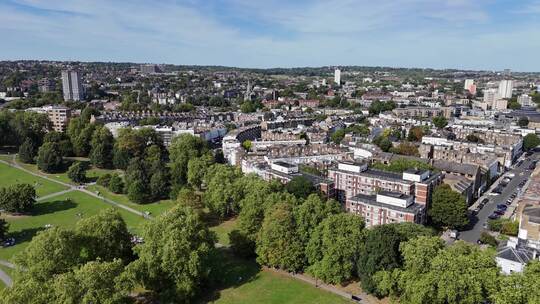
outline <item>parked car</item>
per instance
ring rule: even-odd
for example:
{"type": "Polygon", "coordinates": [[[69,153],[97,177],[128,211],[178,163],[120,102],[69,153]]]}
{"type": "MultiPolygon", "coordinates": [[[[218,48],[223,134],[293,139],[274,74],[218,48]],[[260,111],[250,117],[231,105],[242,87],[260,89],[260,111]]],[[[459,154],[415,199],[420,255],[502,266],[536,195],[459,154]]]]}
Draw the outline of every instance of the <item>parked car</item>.
{"type": "Polygon", "coordinates": [[[501,210],[498,210],[494,211],[494,213],[499,215],[500,216],[504,215],[505,211],[501,210]]]}
{"type": "Polygon", "coordinates": [[[488,218],[492,220],[498,219],[500,216],[499,214],[494,213],[492,214],[488,217],[488,218]]]}
{"type": "Polygon", "coordinates": [[[5,247],[15,246],[13,245],[15,245],[15,239],[13,238],[9,238],[7,239],[6,239],[2,245],[5,247]]]}
{"type": "Polygon", "coordinates": [[[508,207],[506,205],[502,204],[498,204],[497,207],[497,209],[502,210],[506,210],[508,207]]]}

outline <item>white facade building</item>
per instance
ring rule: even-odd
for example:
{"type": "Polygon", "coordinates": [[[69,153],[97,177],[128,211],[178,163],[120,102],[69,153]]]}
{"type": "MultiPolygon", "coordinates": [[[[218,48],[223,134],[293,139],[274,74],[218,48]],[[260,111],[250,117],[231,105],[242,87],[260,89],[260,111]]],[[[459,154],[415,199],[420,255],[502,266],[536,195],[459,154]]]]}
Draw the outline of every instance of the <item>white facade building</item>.
{"type": "Polygon", "coordinates": [[[340,69],[335,69],[334,78],[334,82],[339,85],[340,83],[341,85],[341,73],[340,69]]]}
{"type": "Polygon", "coordinates": [[[498,92],[500,97],[503,98],[512,98],[513,82],[512,80],[502,80],[499,84],[498,92]]]}
{"type": "Polygon", "coordinates": [[[66,70],[61,73],[62,77],[63,95],[65,101],[79,101],[83,99],[84,92],[83,90],[81,76],[78,71],[70,70],[70,71],[66,70]]]}

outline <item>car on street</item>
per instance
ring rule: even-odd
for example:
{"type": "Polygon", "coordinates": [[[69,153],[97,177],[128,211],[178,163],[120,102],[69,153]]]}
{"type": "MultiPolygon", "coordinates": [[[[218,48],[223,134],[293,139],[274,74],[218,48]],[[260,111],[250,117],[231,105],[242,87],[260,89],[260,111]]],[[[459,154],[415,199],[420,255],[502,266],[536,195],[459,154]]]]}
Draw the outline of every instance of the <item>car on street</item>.
{"type": "Polygon", "coordinates": [[[494,211],[494,214],[498,214],[500,216],[504,215],[505,211],[501,210],[498,210],[494,211]]]}
{"type": "Polygon", "coordinates": [[[506,210],[508,207],[507,206],[503,204],[499,204],[498,206],[497,204],[497,209],[502,210],[506,210]]]}
{"type": "Polygon", "coordinates": [[[499,218],[501,216],[495,213],[494,213],[492,214],[488,217],[490,220],[494,220],[499,218]]]}
{"type": "Polygon", "coordinates": [[[5,240],[2,245],[3,247],[7,247],[14,246],[15,244],[15,239],[13,238],[9,238],[5,240]]]}

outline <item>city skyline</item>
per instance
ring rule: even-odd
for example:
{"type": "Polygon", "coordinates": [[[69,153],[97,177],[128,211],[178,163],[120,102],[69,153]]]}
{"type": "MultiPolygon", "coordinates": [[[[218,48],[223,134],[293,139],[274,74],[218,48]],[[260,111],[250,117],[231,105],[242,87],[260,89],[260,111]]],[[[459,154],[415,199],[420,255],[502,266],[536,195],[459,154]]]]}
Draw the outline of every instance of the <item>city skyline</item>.
{"type": "Polygon", "coordinates": [[[447,1],[408,0],[371,2],[342,0],[324,1],[300,1],[293,3],[278,0],[255,3],[243,0],[198,2],[194,1],[124,2],[55,0],[46,2],[35,0],[9,0],[0,3],[0,16],[4,21],[0,26],[0,32],[7,46],[0,54],[0,60],[35,59],[169,63],[191,65],[216,65],[259,68],[305,66],[340,66],[344,65],[466,69],[475,70],[501,70],[507,68],[517,71],[540,71],[540,63],[535,59],[540,48],[539,29],[540,1],[520,1],[492,0],[471,1],[463,0],[447,1]]]}

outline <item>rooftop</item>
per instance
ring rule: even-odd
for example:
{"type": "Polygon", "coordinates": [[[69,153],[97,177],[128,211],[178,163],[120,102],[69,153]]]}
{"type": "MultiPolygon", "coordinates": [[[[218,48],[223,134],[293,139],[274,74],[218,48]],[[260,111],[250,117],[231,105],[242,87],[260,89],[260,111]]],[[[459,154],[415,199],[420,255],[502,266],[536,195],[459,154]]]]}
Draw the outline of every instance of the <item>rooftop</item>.
{"type": "Polygon", "coordinates": [[[349,200],[355,202],[360,202],[378,207],[382,207],[396,211],[406,213],[411,213],[416,214],[420,212],[424,209],[424,206],[416,203],[414,203],[409,206],[405,208],[385,203],[377,202],[376,195],[369,195],[359,194],[349,199],[349,200]]]}

